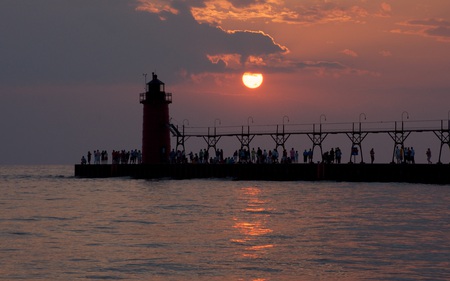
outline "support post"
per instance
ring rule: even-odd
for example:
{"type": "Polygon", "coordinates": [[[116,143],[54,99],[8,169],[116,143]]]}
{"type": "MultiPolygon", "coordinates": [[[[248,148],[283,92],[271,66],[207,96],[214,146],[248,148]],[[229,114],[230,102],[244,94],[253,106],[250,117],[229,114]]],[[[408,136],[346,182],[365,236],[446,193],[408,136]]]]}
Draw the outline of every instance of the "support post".
{"type": "MultiPolygon", "coordinates": [[[[442,164],[441,159],[442,153],[442,149],[445,144],[447,144],[450,151],[450,127],[445,130],[444,131],[443,124],[443,120],[441,120],[441,129],[438,131],[433,131],[433,132],[439,139],[441,143],[440,146],[438,162],[436,163],[441,164],[442,164]]],[[[449,121],[449,126],[450,124],[450,119],[449,121]]]]}
{"type": "Polygon", "coordinates": [[[208,134],[207,136],[203,136],[203,138],[206,142],[208,147],[207,150],[209,153],[209,149],[212,148],[213,148],[215,152],[217,152],[217,148],[216,146],[221,137],[222,136],[217,136],[216,132],[216,128],[214,126],[214,133],[212,136],[210,133],[210,127],[208,127],[208,134]]]}
{"type": "Polygon", "coordinates": [[[369,133],[362,133],[361,130],[361,124],[359,127],[359,131],[356,131],[355,133],[354,126],[354,122],[353,124],[352,133],[346,133],[347,137],[351,140],[352,144],[350,152],[350,162],[352,162],[352,156],[356,156],[353,153],[353,148],[356,147],[354,146],[359,147],[359,151],[361,160],[361,163],[364,163],[363,157],[362,142],[368,134],[369,133]]]}
{"type": "Polygon", "coordinates": [[[406,134],[403,128],[403,120],[402,122],[402,126],[401,130],[398,131],[397,128],[397,122],[395,122],[395,131],[393,132],[388,132],[389,136],[394,140],[394,145],[392,159],[392,163],[396,163],[394,161],[395,153],[397,145],[400,145],[404,152],[404,143],[407,138],[410,134],[412,132],[407,132],[406,134]]]}
{"type": "Polygon", "coordinates": [[[313,144],[312,151],[314,157],[314,151],[316,146],[319,146],[321,153],[321,159],[323,162],[323,155],[322,144],[325,139],[328,135],[328,133],[326,133],[322,134],[321,127],[321,123],[319,132],[316,132],[315,129],[315,124],[313,124],[313,133],[307,133],[308,138],[309,137],[313,144]]]}
{"type": "Polygon", "coordinates": [[[256,136],[254,135],[250,135],[250,129],[249,125],[248,128],[247,133],[244,133],[244,128],[242,125],[242,132],[240,135],[236,135],[241,144],[241,149],[242,149],[246,147],[249,152],[250,150],[250,143],[253,139],[256,136]]]}
{"type": "Polygon", "coordinates": [[[285,149],[285,144],[287,140],[290,136],[290,134],[285,134],[284,129],[284,124],[283,127],[283,132],[279,133],[278,126],[277,124],[277,129],[276,134],[272,134],[270,135],[275,142],[276,145],[275,148],[276,149],[278,150],[279,145],[280,146],[284,149],[283,150],[285,149]]]}

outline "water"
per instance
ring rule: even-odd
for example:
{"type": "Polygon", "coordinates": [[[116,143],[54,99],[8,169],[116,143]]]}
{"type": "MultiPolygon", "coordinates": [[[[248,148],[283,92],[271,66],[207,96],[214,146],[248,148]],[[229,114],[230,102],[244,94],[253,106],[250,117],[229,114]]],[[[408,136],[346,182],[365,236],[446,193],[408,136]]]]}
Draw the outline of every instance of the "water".
{"type": "Polygon", "coordinates": [[[450,280],[450,186],[389,183],[282,182],[210,180],[168,180],[150,181],[121,178],[111,179],[78,179],[73,177],[73,166],[0,166],[0,280],[251,280],[255,281],[276,280],[450,280]]]}

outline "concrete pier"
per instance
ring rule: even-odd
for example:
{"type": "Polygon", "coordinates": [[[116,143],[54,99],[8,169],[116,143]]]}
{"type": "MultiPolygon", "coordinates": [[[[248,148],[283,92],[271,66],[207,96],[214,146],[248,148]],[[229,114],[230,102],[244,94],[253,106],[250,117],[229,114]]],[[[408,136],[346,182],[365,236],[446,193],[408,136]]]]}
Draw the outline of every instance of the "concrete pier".
{"type": "Polygon", "coordinates": [[[337,181],[360,182],[402,182],[436,184],[450,184],[450,164],[444,164],[319,164],[194,164],[141,164],[139,165],[75,165],[75,177],[85,178],[128,177],[139,179],[159,179],[168,178],[173,179],[220,178],[227,178],[237,180],[260,180],[283,181],[337,181]]]}

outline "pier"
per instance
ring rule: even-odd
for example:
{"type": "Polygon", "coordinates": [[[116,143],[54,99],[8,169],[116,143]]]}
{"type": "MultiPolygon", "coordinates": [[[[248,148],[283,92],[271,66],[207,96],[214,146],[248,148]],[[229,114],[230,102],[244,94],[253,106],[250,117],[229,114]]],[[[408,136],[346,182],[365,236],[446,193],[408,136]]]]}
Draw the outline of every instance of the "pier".
{"type": "Polygon", "coordinates": [[[180,126],[169,116],[169,106],[172,102],[172,93],[165,92],[165,84],[159,80],[156,74],[152,72],[152,80],[146,83],[145,92],[139,94],[139,101],[143,107],[142,162],[138,164],[89,164],[75,165],[75,176],[85,178],[118,177],[127,177],[143,179],[160,179],[227,178],[237,180],[294,180],[315,181],[404,182],[450,184],[450,164],[441,164],[442,149],[446,146],[450,149],[450,110],[448,114],[448,120],[424,120],[410,121],[408,112],[402,112],[400,121],[365,122],[367,116],[361,112],[358,122],[336,123],[327,122],[326,116],[321,114],[318,123],[308,124],[291,124],[288,116],[283,116],[282,124],[270,125],[249,125],[255,122],[250,115],[247,120],[247,126],[221,126],[220,119],[215,118],[213,127],[201,127],[189,126],[189,122],[186,118],[180,126]],[[292,135],[304,135],[309,137],[311,150],[309,162],[300,164],[286,156],[279,162],[279,157],[274,157],[273,161],[255,161],[247,159],[231,164],[223,159],[216,161],[203,160],[198,163],[189,163],[186,159],[186,141],[192,138],[199,138],[205,141],[205,150],[209,153],[212,148],[216,154],[219,141],[225,138],[237,138],[240,143],[240,149],[249,153],[253,139],[262,136],[270,136],[274,142],[273,146],[275,155],[281,155],[286,151],[285,144],[292,135]],[[405,142],[410,135],[424,132],[434,134],[440,141],[439,154],[437,164],[415,164],[414,159],[405,159],[405,142]],[[388,134],[393,142],[392,163],[380,164],[365,164],[363,157],[363,142],[369,134],[388,134]],[[349,139],[350,153],[346,162],[346,156],[342,155],[342,162],[325,159],[322,146],[328,135],[344,135],[349,139]],[[184,155],[182,161],[170,161],[172,136],[177,141],[174,150],[184,155]],[[403,151],[402,160],[399,159],[399,151],[403,151]],[[316,148],[321,153],[315,153],[316,148]]]}
{"type": "Polygon", "coordinates": [[[151,164],[123,164],[75,165],[75,176],[83,178],[124,177],[139,179],[192,179],[209,178],[241,180],[300,181],[337,181],[360,182],[397,182],[439,184],[450,184],[450,164],[441,164],[442,149],[447,146],[450,148],[449,139],[449,120],[423,120],[421,121],[392,121],[345,123],[291,124],[251,126],[196,127],[169,125],[172,135],[176,140],[176,150],[185,151],[186,141],[191,138],[199,138],[205,142],[206,150],[212,150],[216,151],[219,141],[225,138],[237,138],[241,144],[241,148],[250,151],[251,143],[255,137],[264,136],[269,136],[273,139],[275,148],[285,149],[286,140],[293,135],[306,135],[310,139],[312,151],[317,147],[320,151],[314,163],[289,163],[261,164],[251,163],[217,164],[206,163],[196,164],[192,163],[174,164],[165,163],[151,164]],[[408,164],[404,162],[395,165],[395,147],[404,147],[406,139],[412,134],[423,133],[433,133],[440,141],[440,150],[437,164],[408,164]],[[365,164],[363,157],[363,141],[369,134],[388,134],[393,142],[392,162],[383,164],[365,164]],[[347,135],[351,148],[357,147],[359,151],[358,156],[361,161],[351,161],[357,157],[351,154],[344,158],[343,164],[327,163],[323,158],[322,146],[327,136],[335,134],[347,135]]]}
{"type": "Polygon", "coordinates": [[[182,126],[171,124],[169,126],[173,137],[176,138],[176,150],[186,151],[185,146],[186,141],[191,138],[200,138],[204,140],[208,151],[212,149],[216,152],[219,141],[224,138],[237,138],[241,145],[240,149],[246,149],[250,152],[252,140],[258,136],[270,136],[274,142],[274,148],[286,149],[285,144],[288,139],[293,135],[305,135],[309,138],[311,142],[310,146],[314,156],[320,155],[313,160],[323,162],[323,151],[322,146],[328,135],[344,135],[349,139],[350,155],[344,155],[344,160],[349,159],[349,162],[354,162],[351,157],[358,156],[360,159],[359,163],[364,163],[363,154],[363,142],[368,135],[373,134],[387,134],[393,140],[392,159],[391,163],[395,163],[395,151],[397,147],[405,149],[405,142],[411,134],[422,133],[432,133],[439,139],[440,145],[437,163],[441,165],[442,152],[444,147],[450,148],[450,120],[427,120],[405,121],[402,114],[402,121],[388,121],[362,122],[360,117],[359,122],[336,123],[323,123],[321,114],[321,122],[309,124],[286,124],[284,121],[287,116],[283,116],[283,123],[274,125],[244,126],[223,126],[217,127],[215,122],[215,127],[195,127],[185,126],[184,121],[182,126]],[[314,153],[316,148],[320,150],[319,154],[314,153]],[[354,155],[355,147],[358,154],[354,155]]]}
{"type": "Polygon", "coordinates": [[[257,180],[280,181],[335,181],[358,182],[396,182],[438,184],[450,184],[450,164],[416,164],[412,165],[402,164],[284,164],[168,164],[153,164],[125,165],[75,165],[75,176],[85,178],[126,177],[137,179],[201,179],[210,178],[236,180],[257,180]]]}

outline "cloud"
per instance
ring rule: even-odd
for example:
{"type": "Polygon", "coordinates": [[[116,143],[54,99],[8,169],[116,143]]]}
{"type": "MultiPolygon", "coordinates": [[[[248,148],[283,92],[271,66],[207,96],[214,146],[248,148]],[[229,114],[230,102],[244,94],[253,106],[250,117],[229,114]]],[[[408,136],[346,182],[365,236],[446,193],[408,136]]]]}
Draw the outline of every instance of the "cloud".
{"type": "Polygon", "coordinates": [[[153,39],[158,33],[156,26],[159,19],[155,16],[136,12],[132,2],[99,0],[90,2],[88,9],[83,2],[71,1],[43,0],[38,3],[34,1],[30,2],[21,0],[15,1],[1,1],[0,6],[0,32],[2,36],[2,50],[0,57],[3,67],[0,68],[0,82],[4,84],[63,83],[95,81],[111,82],[124,77],[129,78],[149,66],[149,49],[164,49],[164,43],[153,39]]]}
{"type": "MultiPolygon", "coordinates": [[[[305,63],[293,61],[285,56],[290,52],[287,47],[277,43],[272,36],[261,31],[243,30],[226,30],[221,25],[222,21],[229,20],[245,21],[250,20],[260,20],[291,24],[314,24],[338,21],[344,22],[351,21],[360,21],[360,18],[368,17],[368,12],[364,9],[355,5],[346,7],[329,2],[320,4],[314,1],[301,5],[287,5],[283,0],[253,0],[245,1],[217,0],[186,2],[178,1],[152,0],[151,3],[160,2],[161,10],[147,9],[150,13],[165,14],[164,19],[169,22],[180,20],[176,18],[189,16],[190,19],[199,23],[205,37],[210,38],[210,42],[204,43],[202,48],[206,53],[206,58],[215,68],[206,68],[202,71],[194,72],[198,74],[217,71],[228,72],[245,69],[249,67],[267,72],[292,72],[307,68],[316,71],[320,68],[325,74],[327,69],[331,69],[335,75],[340,71],[344,74],[355,74],[360,75],[373,74],[367,71],[352,69],[348,67],[336,67],[336,63],[326,64],[322,61],[305,63]],[[205,31],[212,27],[224,32],[219,36],[205,31]],[[167,5],[177,11],[167,15],[167,5]]],[[[359,55],[354,51],[348,49],[341,52],[349,56],[357,57],[359,55]]],[[[149,3],[149,0],[140,0],[141,3],[149,3]]],[[[206,77],[206,75],[196,75],[196,77],[206,77]]],[[[184,71],[185,75],[190,71],[184,71]]],[[[140,8],[146,6],[141,4],[140,8]]]]}
{"type": "MultiPolygon", "coordinates": [[[[288,7],[281,7],[282,0],[227,1],[157,1],[138,0],[118,1],[98,0],[91,2],[88,10],[82,2],[74,1],[42,0],[38,2],[18,1],[1,1],[0,6],[0,29],[2,36],[2,51],[0,55],[0,84],[5,85],[33,84],[114,83],[135,83],[142,78],[142,73],[155,71],[167,77],[166,83],[196,74],[207,73],[225,73],[253,68],[268,71],[297,71],[296,62],[287,58],[288,48],[276,42],[275,38],[263,31],[243,30],[226,30],[209,23],[202,23],[196,16],[195,11],[202,11],[203,16],[212,11],[211,5],[216,4],[218,13],[210,15],[220,21],[221,9],[232,9],[227,13],[239,17],[247,13],[251,16],[258,14],[268,18],[273,15],[288,18],[298,13],[288,7]],[[261,6],[262,12],[258,11],[261,6]]],[[[323,4],[326,11],[338,11],[336,4],[323,4]]],[[[321,14],[322,7],[309,8],[310,15],[321,14]]],[[[358,14],[357,10],[351,8],[347,11],[358,14]]],[[[337,12],[341,17],[346,18],[345,13],[337,12]]],[[[328,68],[324,64],[321,69],[328,68]]]]}
{"type": "Polygon", "coordinates": [[[411,20],[404,22],[398,24],[402,27],[391,31],[393,33],[412,35],[434,38],[438,41],[445,42],[450,42],[450,21],[442,19],[419,19],[411,20]]]}
{"type": "MultiPolygon", "coordinates": [[[[379,77],[381,74],[377,72],[351,67],[341,62],[335,61],[331,61],[319,60],[315,61],[311,60],[299,61],[294,61],[284,60],[279,62],[276,66],[273,66],[266,69],[272,72],[299,72],[301,71],[311,73],[317,76],[322,77],[332,77],[337,78],[350,75],[379,77]]],[[[276,65],[273,62],[272,65],[276,65]]]]}
{"type": "Polygon", "coordinates": [[[346,66],[341,63],[337,62],[323,61],[304,61],[306,62],[301,62],[297,64],[297,67],[302,69],[303,68],[324,68],[329,69],[342,70],[347,68],[346,66]]]}
{"type": "Polygon", "coordinates": [[[296,20],[292,19],[292,23],[303,25],[323,24],[336,23],[365,23],[366,18],[369,16],[369,12],[365,8],[356,5],[352,6],[346,6],[331,2],[327,3],[326,2],[321,4],[316,4],[309,6],[304,5],[304,6],[296,8],[297,15],[296,20]]]}
{"type": "Polygon", "coordinates": [[[241,64],[241,55],[237,54],[218,54],[214,55],[207,55],[208,58],[212,63],[217,64],[223,64],[223,67],[234,68],[240,68],[241,64]]]}
{"type": "Polygon", "coordinates": [[[255,20],[259,21],[284,22],[284,18],[296,18],[296,13],[287,8],[283,7],[282,2],[278,0],[264,1],[234,1],[212,0],[210,1],[205,1],[204,7],[192,7],[191,10],[193,16],[198,22],[211,24],[216,26],[220,26],[224,20],[247,21],[251,21],[255,20]]]}
{"type": "Polygon", "coordinates": [[[0,83],[4,85],[10,84],[93,83],[118,83],[118,81],[128,81],[132,83],[140,79],[143,72],[154,70],[167,73],[169,77],[182,71],[190,73],[215,72],[227,72],[227,64],[214,62],[212,57],[224,54],[231,54],[239,56],[241,65],[256,63],[262,66],[261,59],[277,54],[285,54],[289,49],[276,43],[272,37],[260,31],[228,31],[206,24],[201,24],[193,18],[190,9],[196,7],[202,7],[203,1],[190,1],[188,6],[182,1],[116,1],[98,0],[90,2],[88,9],[83,2],[50,0],[34,1],[16,0],[18,1],[1,1],[0,6],[0,26],[2,51],[0,55],[0,83]]]}
{"type": "Polygon", "coordinates": [[[392,15],[392,8],[390,4],[383,2],[380,5],[380,9],[378,13],[375,13],[375,16],[378,17],[391,17],[392,15]]]}
{"type": "Polygon", "coordinates": [[[354,51],[349,49],[345,49],[339,52],[348,56],[354,57],[358,57],[358,54],[354,51]]]}
{"type": "MultiPolygon", "coordinates": [[[[321,2],[312,0],[303,1],[269,0],[199,0],[195,1],[183,2],[190,10],[195,20],[201,23],[207,23],[216,26],[221,26],[224,21],[230,20],[244,22],[268,22],[301,25],[309,25],[342,22],[365,23],[366,18],[372,16],[388,16],[391,11],[391,6],[384,2],[376,7],[370,3],[351,1],[347,2],[337,1],[325,1],[321,2]]],[[[164,18],[164,13],[177,13],[176,7],[182,1],[158,0],[138,0],[141,3],[140,8],[158,14],[164,18]]]]}
{"type": "Polygon", "coordinates": [[[192,7],[192,14],[197,21],[216,25],[220,25],[224,20],[251,21],[258,21],[291,24],[303,25],[322,24],[334,22],[361,22],[363,18],[368,16],[367,10],[359,6],[344,6],[327,2],[322,3],[312,2],[301,4],[297,3],[289,5],[283,1],[278,0],[264,1],[240,1],[213,0],[205,1],[204,7],[192,7]]]}
{"type": "Polygon", "coordinates": [[[141,4],[137,7],[137,10],[141,11],[145,11],[156,14],[159,14],[161,20],[165,20],[167,18],[163,15],[165,14],[178,14],[179,11],[172,7],[171,6],[168,1],[154,1],[150,2],[150,1],[139,0],[137,1],[141,4]]]}
{"type": "Polygon", "coordinates": [[[264,0],[229,0],[230,3],[235,7],[239,8],[257,5],[266,5],[270,4],[270,1],[264,0]]]}
{"type": "Polygon", "coordinates": [[[392,10],[391,5],[387,3],[383,2],[382,4],[381,2],[381,7],[382,11],[387,12],[391,12],[392,10]]]}

